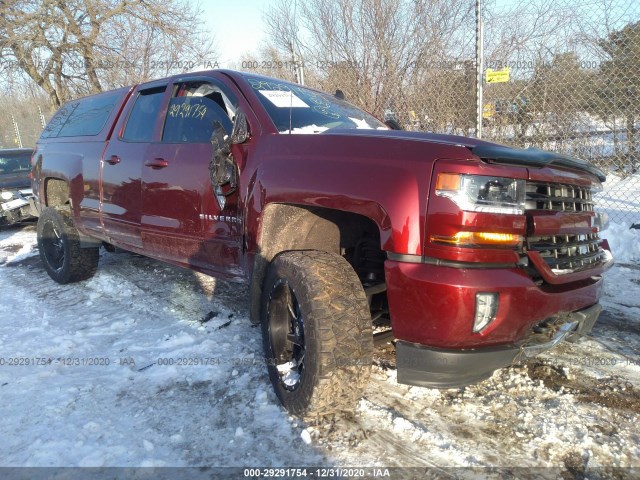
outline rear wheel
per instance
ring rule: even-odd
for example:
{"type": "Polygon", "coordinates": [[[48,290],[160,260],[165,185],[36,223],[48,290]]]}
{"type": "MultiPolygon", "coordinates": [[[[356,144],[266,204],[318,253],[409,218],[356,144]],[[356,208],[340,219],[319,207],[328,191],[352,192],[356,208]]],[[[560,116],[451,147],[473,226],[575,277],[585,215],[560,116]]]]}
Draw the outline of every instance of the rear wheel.
{"type": "Polygon", "coordinates": [[[63,284],[75,282],[90,278],[95,274],[99,259],[99,247],[81,248],[79,236],[68,213],[47,207],[42,212],[38,220],[37,231],[37,238],[40,257],[45,268],[50,277],[57,282],[63,284]]]}
{"type": "Polygon", "coordinates": [[[368,381],[371,367],[373,347],[371,321],[367,300],[359,279],[347,261],[338,255],[319,251],[294,251],[279,254],[270,265],[265,278],[262,302],[262,318],[263,342],[270,378],[278,397],[287,410],[296,415],[311,417],[323,416],[344,410],[352,412],[368,381]]]}

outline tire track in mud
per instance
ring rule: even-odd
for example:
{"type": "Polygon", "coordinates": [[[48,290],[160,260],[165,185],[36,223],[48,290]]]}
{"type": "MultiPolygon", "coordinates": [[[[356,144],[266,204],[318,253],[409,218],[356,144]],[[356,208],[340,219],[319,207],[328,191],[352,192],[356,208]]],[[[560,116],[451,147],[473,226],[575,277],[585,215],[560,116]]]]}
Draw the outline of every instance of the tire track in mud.
{"type": "Polygon", "coordinates": [[[559,392],[562,388],[567,393],[574,395],[578,400],[584,403],[592,403],[616,410],[627,410],[640,415],[640,391],[629,382],[618,376],[597,379],[586,375],[577,375],[567,376],[563,368],[538,361],[532,361],[527,364],[528,375],[533,380],[541,380],[546,388],[559,392]]]}

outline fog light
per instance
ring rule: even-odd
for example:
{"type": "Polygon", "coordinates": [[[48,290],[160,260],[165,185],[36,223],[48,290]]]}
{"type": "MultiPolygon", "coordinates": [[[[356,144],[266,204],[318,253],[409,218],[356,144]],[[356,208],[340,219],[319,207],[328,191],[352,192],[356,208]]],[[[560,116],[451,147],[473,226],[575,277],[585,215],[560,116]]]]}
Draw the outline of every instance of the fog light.
{"type": "Polygon", "coordinates": [[[477,333],[481,331],[493,321],[496,319],[499,302],[499,295],[496,293],[476,293],[476,306],[474,322],[473,332],[477,333]]]}

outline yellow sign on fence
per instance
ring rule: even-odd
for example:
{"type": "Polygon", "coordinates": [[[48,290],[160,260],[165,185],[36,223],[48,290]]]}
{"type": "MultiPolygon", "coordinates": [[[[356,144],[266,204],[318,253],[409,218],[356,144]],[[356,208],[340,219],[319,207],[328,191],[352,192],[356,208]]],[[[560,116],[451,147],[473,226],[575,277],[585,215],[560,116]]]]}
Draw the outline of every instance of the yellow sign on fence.
{"type": "Polygon", "coordinates": [[[486,69],[486,83],[499,83],[508,82],[510,78],[510,68],[506,67],[500,70],[486,69]]]}
{"type": "Polygon", "coordinates": [[[488,119],[494,117],[496,113],[496,109],[494,104],[490,103],[486,103],[483,107],[483,118],[488,119]]]}

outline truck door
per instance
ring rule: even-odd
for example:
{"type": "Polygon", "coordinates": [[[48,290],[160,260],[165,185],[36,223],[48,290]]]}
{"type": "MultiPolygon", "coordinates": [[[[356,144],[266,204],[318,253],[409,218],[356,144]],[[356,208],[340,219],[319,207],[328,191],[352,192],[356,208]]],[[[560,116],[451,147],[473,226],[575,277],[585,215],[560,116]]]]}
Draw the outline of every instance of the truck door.
{"type": "Polygon", "coordinates": [[[225,86],[212,79],[199,80],[177,80],[172,86],[172,93],[166,113],[160,142],[151,146],[150,155],[151,161],[144,164],[142,176],[142,237],[144,248],[151,256],[164,259],[209,273],[226,276],[240,276],[242,272],[238,268],[240,261],[242,227],[238,212],[238,192],[228,196],[223,209],[215,197],[209,176],[209,164],[213,154],[211,138],[217,121],[230,136],[233,124],[231,120],[237,108],[237,102],[225,86]]]}
{"type": "Polygon", "coordinates": [[[130,101],[134,102],[131,110],[120,118],[113,137],[105,149],[101,163],[101,221],[106,235],[115,244],[124,248],[131,247],[138,250],[143,246],[140,232],[141,212],[142,166],[149,161],[150,148],[159,124],[160,111],[163,104],[166,86],[155,86],[150,88],[140,88],[130,101]]]}

